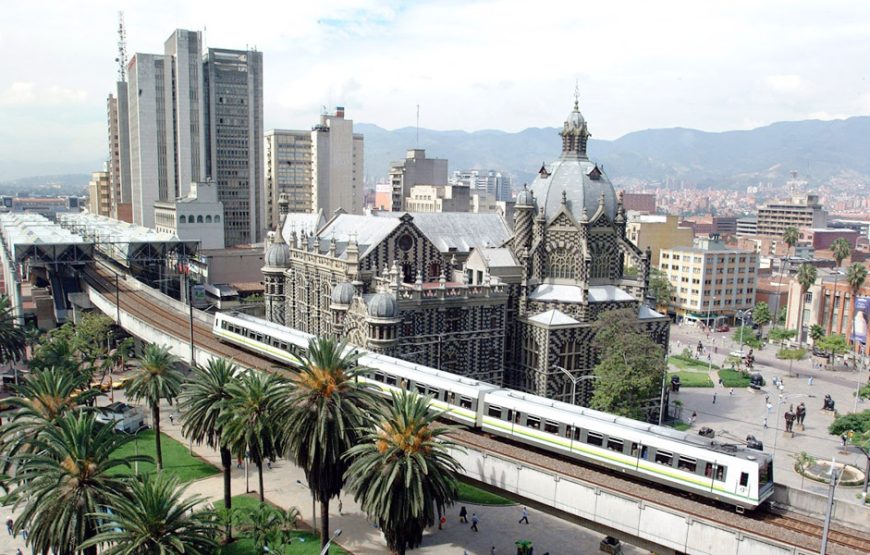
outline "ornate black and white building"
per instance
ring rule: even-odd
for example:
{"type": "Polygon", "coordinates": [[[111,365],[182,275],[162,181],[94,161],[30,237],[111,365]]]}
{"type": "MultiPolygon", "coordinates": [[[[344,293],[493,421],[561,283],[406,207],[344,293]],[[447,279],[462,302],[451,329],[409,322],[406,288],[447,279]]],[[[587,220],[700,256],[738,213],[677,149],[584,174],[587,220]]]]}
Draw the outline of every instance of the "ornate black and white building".
{"type": "MultiPolygon", "coordinates": [[[[282,232],[275,235],[265,255],[266,312],[269,319],[310,333],[340,338],[367,348],[429,366],[564,401],[571,400],[572,384],[561,368],[576,378],[590,375],[597,361],[593,345],[595,320],[601,312],[621,308],[636,310],[638,325],[665,347],[668,341],[669,319],[651,310],[644,302],[649,278],[649,256],[626,239],[624,209],[604,171],[587,157],[588,128],[576,102],[561,133],[563,151],[558,159],[542,166],[534,182],[517,196],[512,229],[500,214],[448,213],[377,213],[368,217],[339,213],[325,223],[320,215],[284,213],[282,232]],[[626,256],[640,271],[631,278],[623,273],[626,256]]],[[[577,384],[577,402],[587,405],[594,385],[591,379],[577,384]]],[[[658,399],[650,400],[650,415],[658,415],[658,399]]]]}

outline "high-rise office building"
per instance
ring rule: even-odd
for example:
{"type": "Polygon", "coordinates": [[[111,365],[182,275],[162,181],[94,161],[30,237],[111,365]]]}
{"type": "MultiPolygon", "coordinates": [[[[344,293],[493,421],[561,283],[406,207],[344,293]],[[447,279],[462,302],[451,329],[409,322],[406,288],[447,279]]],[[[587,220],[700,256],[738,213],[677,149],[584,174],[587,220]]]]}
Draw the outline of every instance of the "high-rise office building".
{"type": "Polygon", "coordinates": [[[281,194],[285,194],[289,203],[288,211],[294,213],[304,213],[313,211],[312,168],[312,146],[311,139],[313,133],[309,130],[292,130],[274,129],[266,132],[264,141],[265,157],[265,190],[266,220],[268,229],[276,229],[280,220],[278,201],[281,194]]]}
{"type": "Polygon", "coordinates": [[[262,239],[266,229],[263,184],[263,66],[261,52],[209,48],[204,62],[206,110],[206,172],[217,185],[218,200],[224,205],[224,223],[226,242],[230,245],[258,242],[262,239]]]}
{"type": "Polygon", "coordinates": [[[757,219],[757,235],[764,235],[781,237],[787,228],[794,227],[799,229],[803,227],[818,228],[824,228],[827,224],[827,215],[819,201],[818,195],[812,194],[796,195],[790,199],[783,201],[775,201],[758,208],[757,219]]]}
{"type": "Polygon", "coordinates": [[[111,208],[110,202],[111,196],[111,181],[109,169],[105,167],[103,171],[93,172],[90,180],[88,189],[89,193],[88,209],[91,213],[109,217],[111,208]]]}
{"type": "Polygon", "coordinates": [[[255,242],[261,239],[265,228],[262,177],[263,168],[262,125],[262,54],[254,51],[211,49],[203,57],[201,32],[178,29],[164,43],[164,55],[135,53],[128,66],[129,80],[127,100],[128,108],[130,165],[130,193],[134,223],[154,228],[155,201],[167,202],[187,197],[192,184],[210,178],[217,184],[218,196],[225,209],[224,225],[227,245],[255,242]]]}
{"type": "Polygon", "coordinates": [[[130,180],[131,182],[127,90],[127,81],[117,81],[115,95],[109,94],[107,101],[108,139],[109,147],[108,167],[110,182],[110,217],[132,223],[130,180]]]}
{"type": "Polygon", "coordinates": [[[342,209],[347,213],[362,214],[362,192],[364,172],[364,142],[362,134],[353,133],[353,120],[345,119],[344,107],[337,107],[333,115],[321,114],[320,123],[311,130],[312,156],[312,211],[322,210],[327,218],[331,217],[335,210],[342,209]]]}
{"type": "Polygon", "coordinates": [[[510,176],[496,170],[490,170],[473,169],[469,170],[455,170],[450,180],[450,184],[468,186],[472,192],[491,197],[496,201],[509,201],[512,197],[512,181],[510,176]]]}
{"type": "Polygon", "coordinates": [[[444,186],[448,184],[448,161],[444,159],[437,159],[427,158],[424,149],[408,149],[405,160],[392,162],[389,172],[392,195],[391,210],[395,212],[405,211],[409,209],[407,205],[411,192],[411,188],[418,185],[444,186]]]}

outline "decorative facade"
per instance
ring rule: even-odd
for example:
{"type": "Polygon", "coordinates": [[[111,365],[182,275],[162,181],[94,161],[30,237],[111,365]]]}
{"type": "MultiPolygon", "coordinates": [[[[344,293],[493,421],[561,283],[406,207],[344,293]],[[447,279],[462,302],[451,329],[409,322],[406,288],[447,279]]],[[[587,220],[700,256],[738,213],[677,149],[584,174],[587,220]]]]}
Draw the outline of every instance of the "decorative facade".
{"type": "MultiPolygon", "coordinates": [[[[542,167],[533,183],[517,196],[512,230],[500,214],[453,213],[437,214],[379,213],[372,216],[337,215],[316,230],[304,229],[303,215],[287,214],[281,235],[267,253],[266,260],[275,249],[274,264],[265,267],[268,319],[314,334],[341,338],[378,352],[531,393],[571,402],[572,378],[578,381],[576,402],[587,406],[594,384],[589,377],[598,360],[593,345],[595,321],[602,312],[622,308],[636,310],[638,328],[646,330],[657,343],[667,346],[669,320],[644,305],[649,276],[650,252],[642,252],[627,239],[624,205],[601,168],[587,158],[586,145],[590,133],[576,103],[561,132],[563,147],[559,159],[542,167]],[[626,277],[623,269],[627,259],[638,269],[636,277],[626,277]]],[[[658,395],[647,406],[650,416],[658,417],[658,395]]]]}

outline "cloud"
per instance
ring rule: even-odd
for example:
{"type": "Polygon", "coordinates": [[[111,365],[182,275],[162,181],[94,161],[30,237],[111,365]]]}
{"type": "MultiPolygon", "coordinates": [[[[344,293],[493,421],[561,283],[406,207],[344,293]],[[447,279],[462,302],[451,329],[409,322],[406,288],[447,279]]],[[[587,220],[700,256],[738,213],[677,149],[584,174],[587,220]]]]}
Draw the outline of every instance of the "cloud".
{"type": "Polygon", "coordinates": [[[0,106],[30,106],[34,105],[47,106],[53,106],[73,104],[84,104],[88,99],[88,93],[83,90],[75,90],[57,86],[39,87],[35,82],[13,82],[5,89],[0,92],[0,106]]]}
{"type": "Polygon", "coordinates": [[[789,74],[783,75],[771,75],[765,78],[764,83],[765,88],[771,92],[781,94],[793,94],[802,92],[806,88],[807,84],[799,75],[789,74]]]}

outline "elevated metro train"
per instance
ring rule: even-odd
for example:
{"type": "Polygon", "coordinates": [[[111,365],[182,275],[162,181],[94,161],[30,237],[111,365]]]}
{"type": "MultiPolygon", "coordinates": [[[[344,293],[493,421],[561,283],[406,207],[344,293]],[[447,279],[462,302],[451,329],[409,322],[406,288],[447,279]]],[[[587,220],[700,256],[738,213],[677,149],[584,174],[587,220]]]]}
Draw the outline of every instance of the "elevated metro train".
{"type": "MultiPolygon", "coordinates": [[[[773,460],[770,454],[736,445],[723,444],[705,437],[514,391],[392,357],[361,350],[359,364],[368,369],[364,378],[385,392],[402,388],[430,396],[433,408],[445,411],[445,417],[479,430],[614,470],[619,472],[732,505],[739,511],[756,508],[773,494],[773,460]]],[[[291,366],[298,366],[312,335],[241,313],[218,313],[215,318],[213,332],[218,339],[291,366]]]]}

